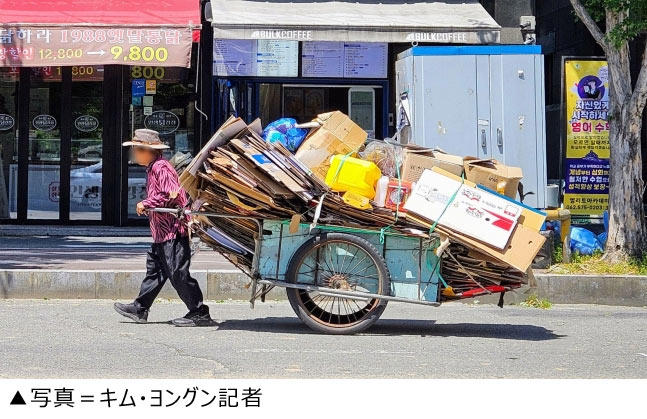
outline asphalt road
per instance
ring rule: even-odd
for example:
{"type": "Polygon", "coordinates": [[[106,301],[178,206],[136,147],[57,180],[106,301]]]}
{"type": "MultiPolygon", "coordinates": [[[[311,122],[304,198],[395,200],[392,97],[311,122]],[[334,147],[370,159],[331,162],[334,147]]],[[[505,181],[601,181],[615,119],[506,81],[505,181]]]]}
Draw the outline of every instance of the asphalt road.
{"type": "MultiPolygon", "coordinates": [[[[67,270],[145,270],[146,253],[152,241],[151,237],[98,237],[76,236],[31,236],[27,237],[0,237],[0,269],[44,269],[67,270]]],[[[200,251],[195,254],[192,260],[192,269],[201,270],[233,269],[232,265],[222,257],[213,251],[202,246],[200,251]]]]}
{"type": "Polygon", "coordinates": [[[313,333],[295,317],[287,302],[258,303],[255,310],[240,302],[211,303],[212,313],[219,326],[206,328],[176,328],[167,323],[169,319],[185,314],[183,304],[173,301],[158,301],[149,317],[149,324],[135,324],[113,312],[111,300],[1,300],[0,306],[0,378],[206,378],[210,377],[257,378],[391,377],[482,378],[506,377],[513,378],[647,378],[647,308],[595,306],[555,306],[548,311],[507,305],[502,309],[489,305],[447,304],[439,308],[402,304],[390,304],[381,320],[369,332],[353,336],[332,336],[313,333]]]}

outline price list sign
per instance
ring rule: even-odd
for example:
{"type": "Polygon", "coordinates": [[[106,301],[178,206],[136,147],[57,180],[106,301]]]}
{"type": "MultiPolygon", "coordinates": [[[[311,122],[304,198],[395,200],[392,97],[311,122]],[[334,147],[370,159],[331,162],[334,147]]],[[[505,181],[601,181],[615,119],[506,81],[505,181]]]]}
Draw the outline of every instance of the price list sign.
{"type": "Polygon", "coordinates": [[[214,39],[213,50],[213,74],[218,75],[254,76],[254,49],[255,41],[251,40],[232,40],[214,39]]]}
{"type": "Polygon", "coordinates": [[[344,74],[344,46],[343,42],[304,42],[302,49],[302,72],[304,77],[332,77],[341,78],[344,74]]]}
{"type": "Polygon", "coordinates": [[[140,28],[105,27],[2,27],[0,31],[0,60],[8,66],[62,66],[114,64],[189,67],[192,41],[192,30],[186,27],[140,28]]]}
{"type": "Polygon", "coordinates": [[[256,63],[256,75],[262,77],[266,76],[277,77],[296,77],[298,74],[298,41],[268,40],[257,40],[256,63]]]}
{"type": "Polygon", "coordinates": [[[362,78],[386,78],[387,72],[388,46],[384,43],[356,43],[334,42],[315,42],[303,42],[302,55],[302,73],[304,77],[362,78]]]}
{"type": "Polygon", "coordinates": [[[298,41],[272,40],[233,40],[215,39],[214,44],[213,73],[218,76],[247,76],[270,77],[296,77],[298,73],[298,41]]]}
{"type": "Polygon", "coordinates": [[[386,78],[387,60],[387,48],[386,44],[378,43],[346,43],[344,46],[344,78],[386,78]]]}

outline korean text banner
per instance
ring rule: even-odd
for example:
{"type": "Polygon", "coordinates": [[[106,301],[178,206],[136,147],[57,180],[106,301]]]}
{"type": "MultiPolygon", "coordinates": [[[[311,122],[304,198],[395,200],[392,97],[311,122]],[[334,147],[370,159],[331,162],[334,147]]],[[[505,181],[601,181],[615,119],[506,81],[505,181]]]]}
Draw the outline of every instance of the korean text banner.
{"type": "Polygon", "coordinates": [[[609,162],[609,91],[607,62],[603,60],[565,60],[565,92],[566,146],[565,173],[564,207],[570,210],[572,214],[587,215],[600,215],[608,208],[609,162]]]}
{"type": "Polygon", "coordinates": [[[143,27],[91,26],[63,27],[57,26],[6,26],[0,29],[0,66],[25,67],[118,64],[127,65],[139,65],[189,67],[192,42],[192,30],[187,27],[143,27]]]}

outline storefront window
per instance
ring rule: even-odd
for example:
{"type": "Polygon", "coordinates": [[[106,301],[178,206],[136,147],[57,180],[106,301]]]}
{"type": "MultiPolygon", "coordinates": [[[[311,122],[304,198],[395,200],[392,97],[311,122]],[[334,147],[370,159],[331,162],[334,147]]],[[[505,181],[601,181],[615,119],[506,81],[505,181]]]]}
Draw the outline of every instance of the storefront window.
{"type": "Polygon", "coordinates": [[[71,146],[70,201],[70,220],[101,220],[103,156],[103,66],[79,66],[72,68],[72,86],[71,109],[72,113],[71,146]]]}
{"type": "Polygon", "coordinates": [[[376,128],[382,121],[381,112],[377,112],[381,107],[381,88],[372,86],[309,85],[296,85],[273,83],[261,83],[259,89],[259,101],[260,115],[263,125],[282,117],[289,117],[294,118],[299,122],[305,122],[314,119],[318,114],[338,110],[347,114],[373,138],[376,134],[376,128]]]}
{"type": "Polygon", "coordinates": [[[18,173],[17,160],[17,124],[18,120],[17,109],[17,100],[19,73],[19,68],[0,68],[0,219],[17,218],[17,177],[18,173]]]}
{"type": "Polygon", "coordinates": [[[61,150],[60,125],[62,85],[57,73],[61,68],[53,67],[32,68],[31,74],[29,116],[30,129],[29,134],[28,219],[59,219],[60,164],[61,150]]]}
{"type": "MultiPolygon", "coordinates": [[[[170,160],[179,173],[189,163],[194,153],[195,117],[195,69],[168,67],[149,67],[133,66],[128,68],[128,91],[125,95],[129,112],[129,137],[136,129],[145,128],[159,131],[161,139],[171,148],[164,152],[164,157],[170,160]]],[[[135,209],[137,203],[145,198],[146,176],[145,169],[129,161],[128,170],[128,214],[132,219],[137,217],[135,209]]]]}

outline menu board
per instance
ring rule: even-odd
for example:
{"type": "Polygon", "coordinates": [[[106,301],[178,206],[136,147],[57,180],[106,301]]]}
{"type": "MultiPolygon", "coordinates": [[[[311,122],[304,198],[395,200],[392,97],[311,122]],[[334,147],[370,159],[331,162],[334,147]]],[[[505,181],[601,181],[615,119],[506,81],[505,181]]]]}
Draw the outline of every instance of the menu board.
{"type": "Polygon", "coordinates": [[[213,50],[213,74],[219,76],[254,76],[254,70],[255,56],[254,52],[256,41],[252,40],[232,40],[214,39],[213,50]]]}
{"type": "Polygon", "coordinates": [[[387,43],[355,43],[333,42],[303,42],[302,55],[302,76],[308,77],[363,78],[386,78],[388,53],[387,43]]]}
{"type": "Polygon", "coordinates": [[[263,77],[298,77],[298,41],[272,40],[258,40],[256,52],[256,76],[263,77]]]}
{"type": "Polygon", "coordinates": [[[344,78],[386,78],[387,74],[387,43],[344,43],[344,78]]]}
{"type": "Polygon", "coordinates": [[[268,40],[234,40],[214,39],[213,74],[219,76],[248,76],[271,77],[298,77],[298,41],[268,40]]]}
{"type": "MultiPolygon", "coordinates": [[[[216,76],[280,77],[298,77],[299,41],[283,40],[236,40],[214,39],[213,72],[216,76]]],[[[302,62],[302,76],[317,78],[325,77],[340,78],[387,78],[388,45],[383,43],[319,42],[303,42],[301,58],[302,62]]]]}
{"type": "Polygon", "coordinates": [[[331,77],[342,78],[344,73],[344,46],[343,42],[303,42],[302,49],[302,77],[331,77]]]}

